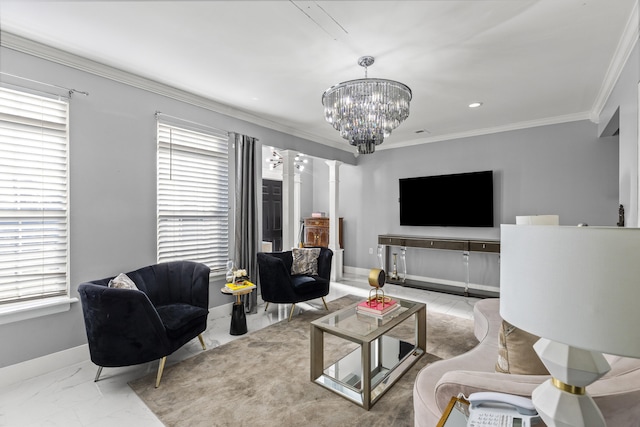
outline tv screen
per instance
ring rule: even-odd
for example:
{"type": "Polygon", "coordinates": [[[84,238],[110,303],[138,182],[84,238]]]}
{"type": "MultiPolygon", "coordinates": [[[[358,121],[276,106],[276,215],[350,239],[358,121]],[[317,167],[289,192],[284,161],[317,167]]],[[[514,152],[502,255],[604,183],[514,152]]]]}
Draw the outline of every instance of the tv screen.
{"type": "Polygon", "coordinates": [[[423,226],[482,227],[494,227],[493,202],[493,171],[482,171],[477,172],[399,179],[400,225],[423,226]]]}

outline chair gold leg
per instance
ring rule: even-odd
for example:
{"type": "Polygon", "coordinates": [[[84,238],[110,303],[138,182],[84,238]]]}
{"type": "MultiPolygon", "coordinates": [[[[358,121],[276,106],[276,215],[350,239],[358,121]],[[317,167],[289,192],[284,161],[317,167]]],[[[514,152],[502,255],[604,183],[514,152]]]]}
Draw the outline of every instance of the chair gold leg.
{"type": "Polygon", "coordinates": [[[322,297],[322,299],[324,306],[327,311],[329,311],[327,304],[324,297],[322,297]]]}
{"type": "Polygon", "coordinates": [[[264,311],[266,312],[269,305],[269,302],[266,302],[265,309],[264,311]]]}
{"type": "Polygon", "coordinates": [[[206,346],[204,340],[201,333],[200,335],[199,333],[198,338],[199,340],[203,350],[206,350],[206,346]]]}
{"type": "Polygon", "coordinates": [[[166,356],[160,360],[157,375],[155,388],[158,388],[162,377],[165,364],[166,360],[166,356]]]}
{"type": "Polygon", "coordinates": [[[288,320],[289,321],[291,321],[293,314],[295,306],[295,304],[292,304],[289,317],[288,320]]]}
{"type": "Polygon", "coordinates": [[[96,382],[98,381],[101,374],[103,368],[102,366],[98,366],[98,369],[95,377],[94,382],[96,382]]]}

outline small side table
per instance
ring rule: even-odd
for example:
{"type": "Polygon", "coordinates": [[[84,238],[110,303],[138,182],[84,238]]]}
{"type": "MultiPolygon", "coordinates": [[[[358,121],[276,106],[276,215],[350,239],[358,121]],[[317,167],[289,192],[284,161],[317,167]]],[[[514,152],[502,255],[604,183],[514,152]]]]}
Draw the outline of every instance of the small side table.
{"type": "Polygon", "coordinates": [[[456,397],[452,397],[439,422],[436,427],[466,427],[469,414],[469,402],[465,399],[456,397]]]}
{"type": "Polygon", "coordinates": [[[230,330],[230,335],[242,335],[248,332],[246,321],[246,316],[244,306],[241,300],[241,295],[250,294],[256,287],[234,291],[232,291],[223,286],[221,293],[228,295],[232,295],[236,297],[236,299],[233,305],[232,312],[230,330]]]}

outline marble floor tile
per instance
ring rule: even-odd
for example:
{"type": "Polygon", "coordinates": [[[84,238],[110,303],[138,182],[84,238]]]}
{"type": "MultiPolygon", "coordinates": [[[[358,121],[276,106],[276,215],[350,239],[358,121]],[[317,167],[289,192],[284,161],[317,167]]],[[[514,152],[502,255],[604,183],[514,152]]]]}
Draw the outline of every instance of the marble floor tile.
{"type": "MultiPolygon", "coordinates": [[[[127,383],[132,380],[157,371],[158,361],[135,366],[119,368],[104,368],[100,381],[94,382],[97,367],[88,360],[50,373],[15,384],[0,388],[0,426],[13,427],[110,427],[114,426],[159,427],[163,425],[129,387],[127,383]]],[[[425,302],[429,311],[444,313],[466,318],[472,318],[473,305],[477,299],[387,284],[383,290],[391,296],[425,302]]],[[[238,338],[229,334],[230,316],[230,305],[211,310],[204,338],[207,348],[214,348],[238,338]]],[[[270,304],[267,310],[263,301],[257,308],[257,313],[246,316],[249,331],[260,329],[288,317],[290,305],[270,304]]],[[[370,289],[365,276],[346,275],[338,282],[332,283],[328,301],[350,294],[366,297],[370,289]]],[[[177,363],[202,351],[198,340],[193,340],[167,358],[167,366],[177,363]]],[[[321,300],[296,305],[296,314],[300,310],[324,310],[321,300]]]]}

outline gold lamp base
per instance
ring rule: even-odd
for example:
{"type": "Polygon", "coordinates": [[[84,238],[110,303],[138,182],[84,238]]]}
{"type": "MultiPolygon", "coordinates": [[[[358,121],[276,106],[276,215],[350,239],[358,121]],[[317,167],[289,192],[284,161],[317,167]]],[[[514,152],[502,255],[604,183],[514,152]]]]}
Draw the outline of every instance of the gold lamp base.
{"type": "Polygon", "coordinates": [[[381,303],[383,307],[387,303],[391,301],[391,298],[386,296],[384,292],[381,288],[385,285],[386,275],[383,269],[371,269],[369,274],[368,281],[372,288],[369,292],[368,302],[370,306],[372,302],[376,302],[376,305],[381,303]]]}

